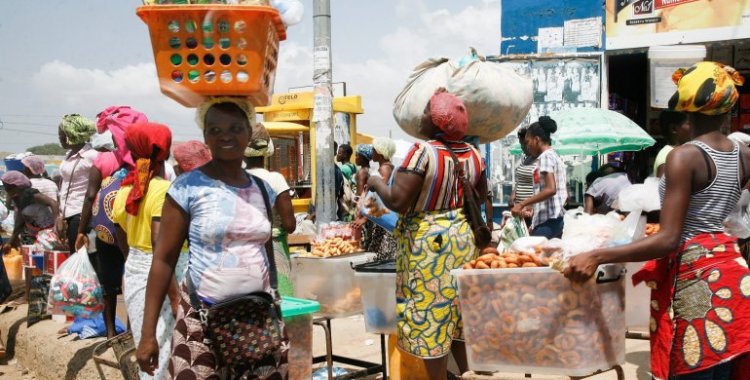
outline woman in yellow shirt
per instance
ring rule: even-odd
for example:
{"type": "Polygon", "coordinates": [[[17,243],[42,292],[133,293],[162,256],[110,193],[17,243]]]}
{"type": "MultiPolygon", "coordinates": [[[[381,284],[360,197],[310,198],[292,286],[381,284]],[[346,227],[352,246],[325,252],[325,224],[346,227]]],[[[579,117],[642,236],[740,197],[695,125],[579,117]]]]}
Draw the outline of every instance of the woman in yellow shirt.
{"type": "MultiPolygon", "coordinates": [[[[136,166],[123,181],[123,185],[118,192],[114,202],[113,210],[118,242],[122,251],[127,253],[123,281],[123,293],[136,346],[140,340],[144,314],[146,286],[153,256],[153,247],[159,232],[162,208],[170,182],[162,178],[164,169],[164,162],[170,155],[171,133],[168,127],[153,123],[139,123],[131,126],[126,132],[125,140],[132,153],[136,166]]],[[[170,341],[175,321],[174,316],[179,297],[176,274],[180,278],[184,273],[185,263],[182,259],[173,273],[169,294],[171,303],[164,302],[157,326],[157,338],[160,343],[160,368],[157,368],[154,378],[160,379],[165,377],[167,373],[166,365],[171,348],[170,341]]],[[[141,379],[149,376],[142,371],[141,379]]]]}

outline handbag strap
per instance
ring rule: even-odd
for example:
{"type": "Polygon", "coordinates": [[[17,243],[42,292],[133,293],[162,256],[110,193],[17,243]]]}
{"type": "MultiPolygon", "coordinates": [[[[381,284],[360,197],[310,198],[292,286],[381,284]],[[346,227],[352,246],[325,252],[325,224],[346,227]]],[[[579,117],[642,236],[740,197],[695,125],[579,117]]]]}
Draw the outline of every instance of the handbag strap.
{"type": "MultiPolygon", "coordinates": [[[[268,239],[265,244],[266,254],[269,265],[269,280],[272,290],[272,295],[275,302],[279,302],[278,290],[277,272],[273,250],[272,235],[271,231],[268,239]]],[[[205,323],[204,319],[206,316],[204,312],[203,304],[198,297],[197,292],[191,278],[189,272],[186,276],[186,284],[191,305],[200,315],[201,321],[205,323]]],[[[269,222],[272,224],[272,210],[268,193],[262,180],[253,175],[249,175],[259,188],[263,198],[269,222]]]]}
{"type": "Polygon", "coordinates": [[[68,182],[68,188],[66,194],[65,201],[65,205],[63,209],[62,215],[62,219],[65,219],[65,214],[66,212],[72,185],[72,181],[77,167],[82,158],[80,151],[75,154],[78,154],[78,157],[73,167],[70,178],[68,182]]]}

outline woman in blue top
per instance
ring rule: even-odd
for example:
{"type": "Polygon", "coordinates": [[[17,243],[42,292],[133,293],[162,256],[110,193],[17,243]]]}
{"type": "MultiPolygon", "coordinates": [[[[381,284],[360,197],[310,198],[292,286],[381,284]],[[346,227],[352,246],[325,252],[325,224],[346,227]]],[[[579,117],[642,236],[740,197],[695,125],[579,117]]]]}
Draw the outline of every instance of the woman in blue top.
{"type": "MultiPolygon", "coordinates": [[[[275,192],[263,181],[256,182],[242,167],[244,153],[250,138],[251,126],[255,124],[255,115],[251,105],[243,99],[225,97],[214,99],[198,108],[198,122],[202,128],[205,141],[212,154],[212,160],[202,167],[179,176],[168,191],[162,214],[162,224],[171,227],[161,229],[154,252],[146,293],[146,302],[141,338],[136,355],[142,370],[151,374],[158,365],[158,345],[155,335],[157,318],[184,241],[189,240],[188,276],[192,282],[198,297],[206,303],[211,304],[256,291],[270,291],[269,270],[265,243],[271,236],[271,227],[260,186],[265,186],[271,205],[275,200],[275,192]]],[[[227,369],[220,367],[212,350],[204,341],[205,332],[197,312],[191,307],[185,284],[181,284],[181,301],[178,307],[169,368],[171,378],[213,379],[227,369]]],[[[257,373],[249,373],[248,378],[259,378],[257,373]]],[[[277,372],[286,372],[284,364],[277,372]]]]}

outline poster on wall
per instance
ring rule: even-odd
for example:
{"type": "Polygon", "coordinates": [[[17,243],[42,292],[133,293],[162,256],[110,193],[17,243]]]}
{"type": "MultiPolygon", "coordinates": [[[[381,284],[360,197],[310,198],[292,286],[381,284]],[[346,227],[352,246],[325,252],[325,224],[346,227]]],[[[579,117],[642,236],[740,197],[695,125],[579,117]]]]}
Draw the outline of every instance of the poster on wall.
{"type": "Polygon", "coordinates": [[[606,49],[610,50],[665,45],[682,44],[735,39],[750,38],[750,0],[606,0],[606,49]]]}
{"type": "MultiPolygon", "coordinates": [[[[546,58],[504,61],[503,64],[533,81],[534,102],[528,114],[519,127],[525,127],[538,120],[540,116],[548,115],[552,112],[576,108],[599,108],[601,104],[601,58],[546,58]]],[[[490,169],[489,177],[496,204],[507,204],[515,178],[515,167],[520,156],[511,154],[511,149],[518,142],[517,133],[512,133],[506,137],[490,144],[490,169]]],[[[581,161],[582,158],[564,157],[570,171],[569,176],[571,186],[583,180],[580,175],[576,176],[574,168],[582,167],[586,168],[590,161],[581,161]]]]}

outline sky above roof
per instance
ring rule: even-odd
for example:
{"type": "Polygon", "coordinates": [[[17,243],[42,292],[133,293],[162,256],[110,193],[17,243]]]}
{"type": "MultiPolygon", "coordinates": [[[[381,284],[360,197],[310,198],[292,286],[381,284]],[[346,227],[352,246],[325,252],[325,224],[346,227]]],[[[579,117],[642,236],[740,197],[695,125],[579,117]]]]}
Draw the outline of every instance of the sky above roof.
{"type": "MultiPolygon", "coordinates": [[[[194,121],[194,111],[160,94],[147,27],[135,14],[135,9],[143,3],[136,0],[47,0],[5,3],[0,18],[0,151],[20,152],[31,146],[57,141],[57,126],[62,114],[79,113],[91,118],[109,105],[129,105],[147,114],[151,120],[167,124],[173,129],[175,140],[202,139],[194,121]]],[[[373,1],[331,0],[332,28],[333,82],[346,82],[348,95],[362,95],[365,114],[358,118],[358,130],[372,135],[406,137],[395,122],[391,113],[393,101],[404,86],[413,67],[430,57],[458,58],[467,54],[470,45],[486,55],[498,54],[500,42],[500,0],[449,1],[445,0],[389,0],[373,1]]],[[[289,88],[312,85],[312,51],[313,41],[312,0],[302,0],[305,7],[304,21],[288,29],[288,39],[281,43],[275,93],[286,92],[289,88]]]]}

